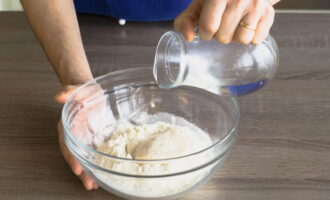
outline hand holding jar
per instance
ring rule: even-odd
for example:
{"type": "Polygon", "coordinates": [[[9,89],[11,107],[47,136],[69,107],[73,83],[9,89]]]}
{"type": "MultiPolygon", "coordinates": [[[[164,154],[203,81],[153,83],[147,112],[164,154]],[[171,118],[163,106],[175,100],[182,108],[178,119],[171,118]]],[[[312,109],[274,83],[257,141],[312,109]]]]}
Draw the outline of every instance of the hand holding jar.
{"type": "Polygon", "coordinates": [[[198,23],[199,27],[199,37],[203,40],[210,40],[214,37],[218,41],[225,44],[229,43],[233,40],[243,44],[247,44],[251,43],[256,44],[260,44],[267,36],[274,20],[274,13],[273,5],[280,0],[194,0],[187,9],[182,12],[176,19],[174,25],[176,30],[182,34],[186,40],[191,41],[194,37],[194,28],[198,23]]]}

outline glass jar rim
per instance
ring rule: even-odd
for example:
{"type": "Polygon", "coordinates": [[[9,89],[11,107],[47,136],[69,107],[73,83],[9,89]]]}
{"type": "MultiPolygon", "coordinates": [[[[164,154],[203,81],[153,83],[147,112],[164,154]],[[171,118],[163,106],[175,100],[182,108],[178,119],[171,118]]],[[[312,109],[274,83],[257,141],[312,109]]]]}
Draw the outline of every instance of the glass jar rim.
{"type": "Polygon", "coordinates": [[[187,66],[186,56],[187,52],[187,47],[184,40],[183,36],[179,33],[175,31],[166,31],[161,37],[157,45],[155,56],[153,71],[154,76],[156,80],[157,83],[158,81],[158,75],[159,67],[166,68],[166,72],[171,79],[171,84],[166,86],[162,85],[160,85],[161,88],[165,88],[167,89],[179,86],[184,80],[185,74],[186,74],[188,69],[187,66]],[[172,74],[170,71],[170,67],[161,65],[162,66],[158,66],[157,63],[158,62],[163,59],[166,64],[166,60],[167,56],[160,56],[163,58],[159,60],[160,52],[162,51],[166,52],[167,55],[168,52],[169,44],[173,39],[179,44],[180,48],[180,52],[179,73],[178,73],[176,78],[172,78],[172,74]]]}

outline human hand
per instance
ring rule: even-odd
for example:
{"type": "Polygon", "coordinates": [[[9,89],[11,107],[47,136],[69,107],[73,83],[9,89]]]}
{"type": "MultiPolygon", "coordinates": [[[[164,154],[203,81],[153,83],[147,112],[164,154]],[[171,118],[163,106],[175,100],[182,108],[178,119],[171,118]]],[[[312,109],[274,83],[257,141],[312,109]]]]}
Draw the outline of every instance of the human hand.
{"type": "MultiPolygon", "coordinates": [[[[80,164],[74,157],[70,151],[65,143],[64,138],[64,132],[63,125],[61,120],[60,119],[57,126],[59,145],[60,145],[60,149],[64,157],[64,158],[71,168],[74,174],[78,176],[87,190],[91,190],[99,188],[98,187],[98,186],[83,170],[81,165],[80,164]]],[[[55,100],[59,103],[64,104],[68,97],[78,86],[66,86],[63,91],[56,95],[55,100]]]]}
{"type": "Polygon", "coordinates": [[[194,0],[186,10],[185,10],[175,19],[174,26],[177,31],[182,33],[186,40],[191,41],[194,39],[194,28],[198,23],[199,29],[199,37],[203,40],[209,40],[214,37],[219,42],[227,44],[234,40],[240,43],[245,44],[253,43],[254,44],[259,44],[266,38],[273,23],[275,12],[270,1],[268,0],[194,0]]]}

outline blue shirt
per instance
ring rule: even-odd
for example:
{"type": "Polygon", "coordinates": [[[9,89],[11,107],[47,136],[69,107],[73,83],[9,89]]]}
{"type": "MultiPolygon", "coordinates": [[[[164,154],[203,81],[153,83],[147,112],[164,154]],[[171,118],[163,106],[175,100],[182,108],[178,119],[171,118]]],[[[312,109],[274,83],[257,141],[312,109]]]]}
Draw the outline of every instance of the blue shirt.
{"type": "Polygon", "coordinates": [[[115,18],[136,21],[156,21],[171,20],[173,19],[188,6],[191,0],[74,0],[75,5],[77,13],[86,13],[104,15],[110,16],[115,18]]]}

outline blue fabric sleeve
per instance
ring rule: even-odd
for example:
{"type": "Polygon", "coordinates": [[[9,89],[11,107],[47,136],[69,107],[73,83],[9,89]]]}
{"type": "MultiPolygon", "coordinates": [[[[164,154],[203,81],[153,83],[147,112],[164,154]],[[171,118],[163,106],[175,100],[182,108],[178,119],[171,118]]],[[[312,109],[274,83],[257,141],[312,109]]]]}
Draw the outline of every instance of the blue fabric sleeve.
{"type": "Polygon", "coordinates": [[[104,15],[110,16],[115,18],[128,20],[135,21],[156,21],[171,20],[173,19],[188,6],[191,0],[74,0],[75,5],[77,13],[86,13],[104,15]]]}

